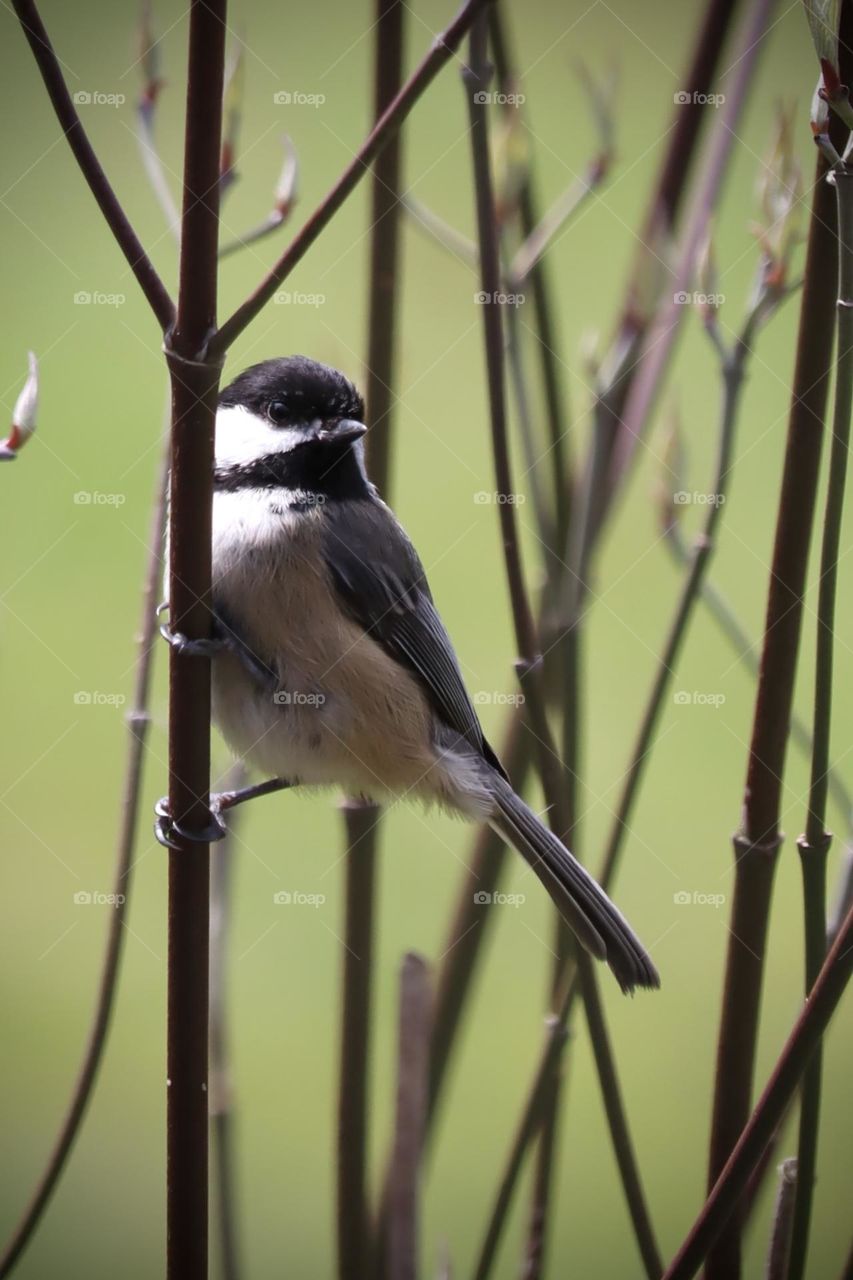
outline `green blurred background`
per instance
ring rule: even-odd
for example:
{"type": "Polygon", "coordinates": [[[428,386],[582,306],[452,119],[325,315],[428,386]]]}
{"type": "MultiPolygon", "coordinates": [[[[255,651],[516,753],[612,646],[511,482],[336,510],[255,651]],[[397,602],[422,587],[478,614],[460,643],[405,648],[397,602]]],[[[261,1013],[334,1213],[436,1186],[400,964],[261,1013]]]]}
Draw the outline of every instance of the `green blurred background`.
{"type": "MultiPolygon", "coordinates": [[[[8,419],[31,346],[42,360],[40,433],[15,465],[0,471],[3,497],[0,650],[2,669],[2,1107],[6,1157],[0,1169],[0,1233],[10,1230],[45,1159],[75,1075],[89,1021],[110,907],[74,903],[76,892],[109,892],[126,737],[119,697],[130,700],[140,588],[165,391],[157,331],[60,136],[27,48],[8,10],[2,16],[4,282],[0,380],[8,419]],[[79,292],[125,295],[122,305],[74,303],[79,292]],[[112,502],[75,503],[79,492],[120,496],[112,502]]],[[[722,706],[667,704],[618,883],[617,899],[652,949],[664,981],[660,995],[624,1000],[606,975],[602,983],[639,1157],[664,1253],[671,1254],[702,1201],[727,908],[674,904],[675,892],[730,893],[731,835],[739,816],[754,686],[703,614],[698,614],[672,688],[725,695],[722,706]]],[[[239,1131],[239,1206],[248,1275],[326,1277],[333,1269],[335,1098],[342,918],[341,818],[331,800],[268,799],[246,814],[240,829],[230,983],[239,1131]],[[281,889],[326,895],[322,907],[274,905],[281,889]]],[[[588,330],[611,331],[701,5],[546,3],[506,6],[518,46],[542,199],[553,200],[590,158],[593,134],[573,65],[619,69],[618,156],[612,179],[550,253],[576,446],[588,440],[590,397],[579,349],[588,330]]],[[[492,488],[475,276],[406,225],[394,503],[420,549],[472,690],[513,692],[513,652],[494,506],[475,505],[474,493],[492,488]]],[[[162,1269],[164,1216],[165,855],[150,835],[149,808],[166,787],[165,661],[159,651],[144,801],[118,1008],[94,1104],[70,1167],[18,1275],[152,1276],[162,1269]]],[[[691,314],[663,407],[600,559],[586,646],[581,853],[596,865],[679,582],[659,538],[654,500],[666,405],[676,395],[689,447],[688,490],[709,488],[720,388],[712,351],[691,314]]],[[[541,1041],[552,924],[548,900],[515,864],[507,888],[528,895],[522,908],[501,907],[452,1073],[427,1179],[423,1238],[424,1274],[434,1274],[445,1241],[460,1276],[470,1267],[541,1041]]],[[[237,184],[223,214],[229,237],[256,223],[268,209],[286,130],[300,152],[300,222],[351,156],[369,123],[372,9],[363,3],[314,6],[259,1],[233,8],[233,27],[246,46],[246,95],[237,184]],[[274,104],[280,91],[325,95],[321,106],[274,104]]],[[[372,1119],[374,1172],[383,1161],[392,1107],[398,962],[407,948],[439,957],[471,833],[443,817],[396,808],[383,828],[372,1119]]],[[[762,334],[745,394],[736,463],[714,574],[755,636],[760,633],[782,455],[797,303],[762,334]]],[[[136,155],[133,103],[140,88],[134,4],[48,2],[43,12],[74,91],[124,95],[125,104],[81,107],[92,140],[159,269],[174,284],[174,251],[136,155]]],[[[640,1273],[581,1018],[572,1043],[549,1273],[623,1278],[640,1273]]],[[[797,143],[808,185],[813,163],[806,115],[816,73],[803,15],[794,4],[777,10],[736,144],[715,233],[726,328],[739,323],[756,263],[754,186],[780,100],[797,102],[797,143]]],[[[226,373],[275,354],[302,351],[362,377],[368,208],[363,185],[298,268],[288,287],[324,302],[270,306],[234,350],[226,373]]],[[[474,232],[464,102],[455,65],[444,71],[405,130],[407,188],[463,231],[474,232]]],[[[810,1277],[835,1276],[850,1240],[849,1008],[838,1015],[828,1041],[810,1277]]],[[[803,826],[807,769],[791,752],[758,1065],[763,1082],[798,1007],[802,963],[799,870],[793,839],[803,826]]],[[[158,127],[166,166],[180,167],[185,6],[156,4],[166,81],[158,127]]],[[[853,704],[850,637],[853,606],[845,558],[841,579],[834,753],[848,773],[853,704]]],[[[222,311],[231,310],[277,251],[270,240],[223,264],[222,311]]],[[[440,0],[418,0],[409,13],[409,65],[452,14],[440,0]]],[[[524,1184],[496,1274],[514,1277],[527,1209],[524,1184]]],[[[814,630],[814,571],[796,703],[809,714],[814,630]]],[[[749,1236],[749,1275],[759,1274],[769,1228],[767,1194],[749,1236]]],[[[539,567],[530,504],[520,509],[531,573],[539,567]]],[[[505,707],[481,706],[486,732],[500,741],[505,707]]],[[[216,739],[217,770],[229,761],[216,739]]]]}

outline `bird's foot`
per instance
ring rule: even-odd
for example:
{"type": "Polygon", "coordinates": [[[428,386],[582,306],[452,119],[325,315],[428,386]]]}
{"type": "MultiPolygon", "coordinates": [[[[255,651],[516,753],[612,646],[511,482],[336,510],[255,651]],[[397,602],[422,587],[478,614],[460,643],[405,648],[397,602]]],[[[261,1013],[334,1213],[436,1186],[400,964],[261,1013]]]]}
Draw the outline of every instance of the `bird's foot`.
{"type": "Polygon", "coordinates": [[[189,831],[172,817],[168,796],[163,796],[155,805],[155,813],[154,834],[159,843],[168,849],[178,849],[182,847],[178,840],[191,843],[210,844],[223,839],[227,833],[225,825],[219,817],[220,804],[218,795],[211,795],[209,820],[206,826],[199,831],[189,831]]]}

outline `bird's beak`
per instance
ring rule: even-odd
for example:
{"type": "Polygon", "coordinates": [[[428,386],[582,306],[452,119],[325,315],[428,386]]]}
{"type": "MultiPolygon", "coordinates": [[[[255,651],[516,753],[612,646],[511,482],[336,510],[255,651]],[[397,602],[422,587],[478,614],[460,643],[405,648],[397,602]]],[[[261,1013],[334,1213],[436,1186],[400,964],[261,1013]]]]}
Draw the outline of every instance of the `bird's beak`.
{"type": "Polygon", "coordinates": [[[343,418],[336,421],[328,421],[318,424],[317,439],[324,443],[335,443],[346,444],[354,442],[365,435],[367,428],[365,424],[354,419],[343,418]]]}

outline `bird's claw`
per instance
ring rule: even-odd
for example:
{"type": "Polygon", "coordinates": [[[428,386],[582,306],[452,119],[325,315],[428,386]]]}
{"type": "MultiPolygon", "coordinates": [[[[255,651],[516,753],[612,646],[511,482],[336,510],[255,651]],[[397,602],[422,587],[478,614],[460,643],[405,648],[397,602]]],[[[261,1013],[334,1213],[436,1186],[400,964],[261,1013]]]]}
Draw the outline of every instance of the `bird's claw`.
{"type": "Polygon", "coordinates": [[[161,635],[178,654],[182,656],[212,658],[220,654],[223,648],[223,641],[215,638],[204,638],[192,639],[180,632],[173,631],[168,624],[162,624],[159,629],[161,635]]]}
{"type": "Polygon", "coordinates": [[[219,810],[216,796],[211,796],[209,822],[201,831],[189,831],[172,817],[168,797],[162,797],[154,806],[156,818],[154,825],[154,834],[159,843],[168,849],[180,849],[183,845],[177,841],[206,844],[213,843],[223,839],[226,834],[226,828],[219,816],[219,810]]]}

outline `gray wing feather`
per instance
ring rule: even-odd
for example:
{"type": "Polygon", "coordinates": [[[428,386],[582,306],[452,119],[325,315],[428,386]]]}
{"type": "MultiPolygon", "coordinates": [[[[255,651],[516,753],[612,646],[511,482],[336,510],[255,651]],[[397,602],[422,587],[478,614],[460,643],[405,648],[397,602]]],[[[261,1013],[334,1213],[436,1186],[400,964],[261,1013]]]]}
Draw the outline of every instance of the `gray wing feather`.
{"type": "Polygon", "coordinates": [[[417,553],[389,509],[376,499],[361,502],[328,504],[324,512],[324,558],[344,611],[396,660],[419,679],[438,717],[503,774],[499,761],[486,740],[463,681],[454,649],[434,604],[424,570],[417,553]]]}

